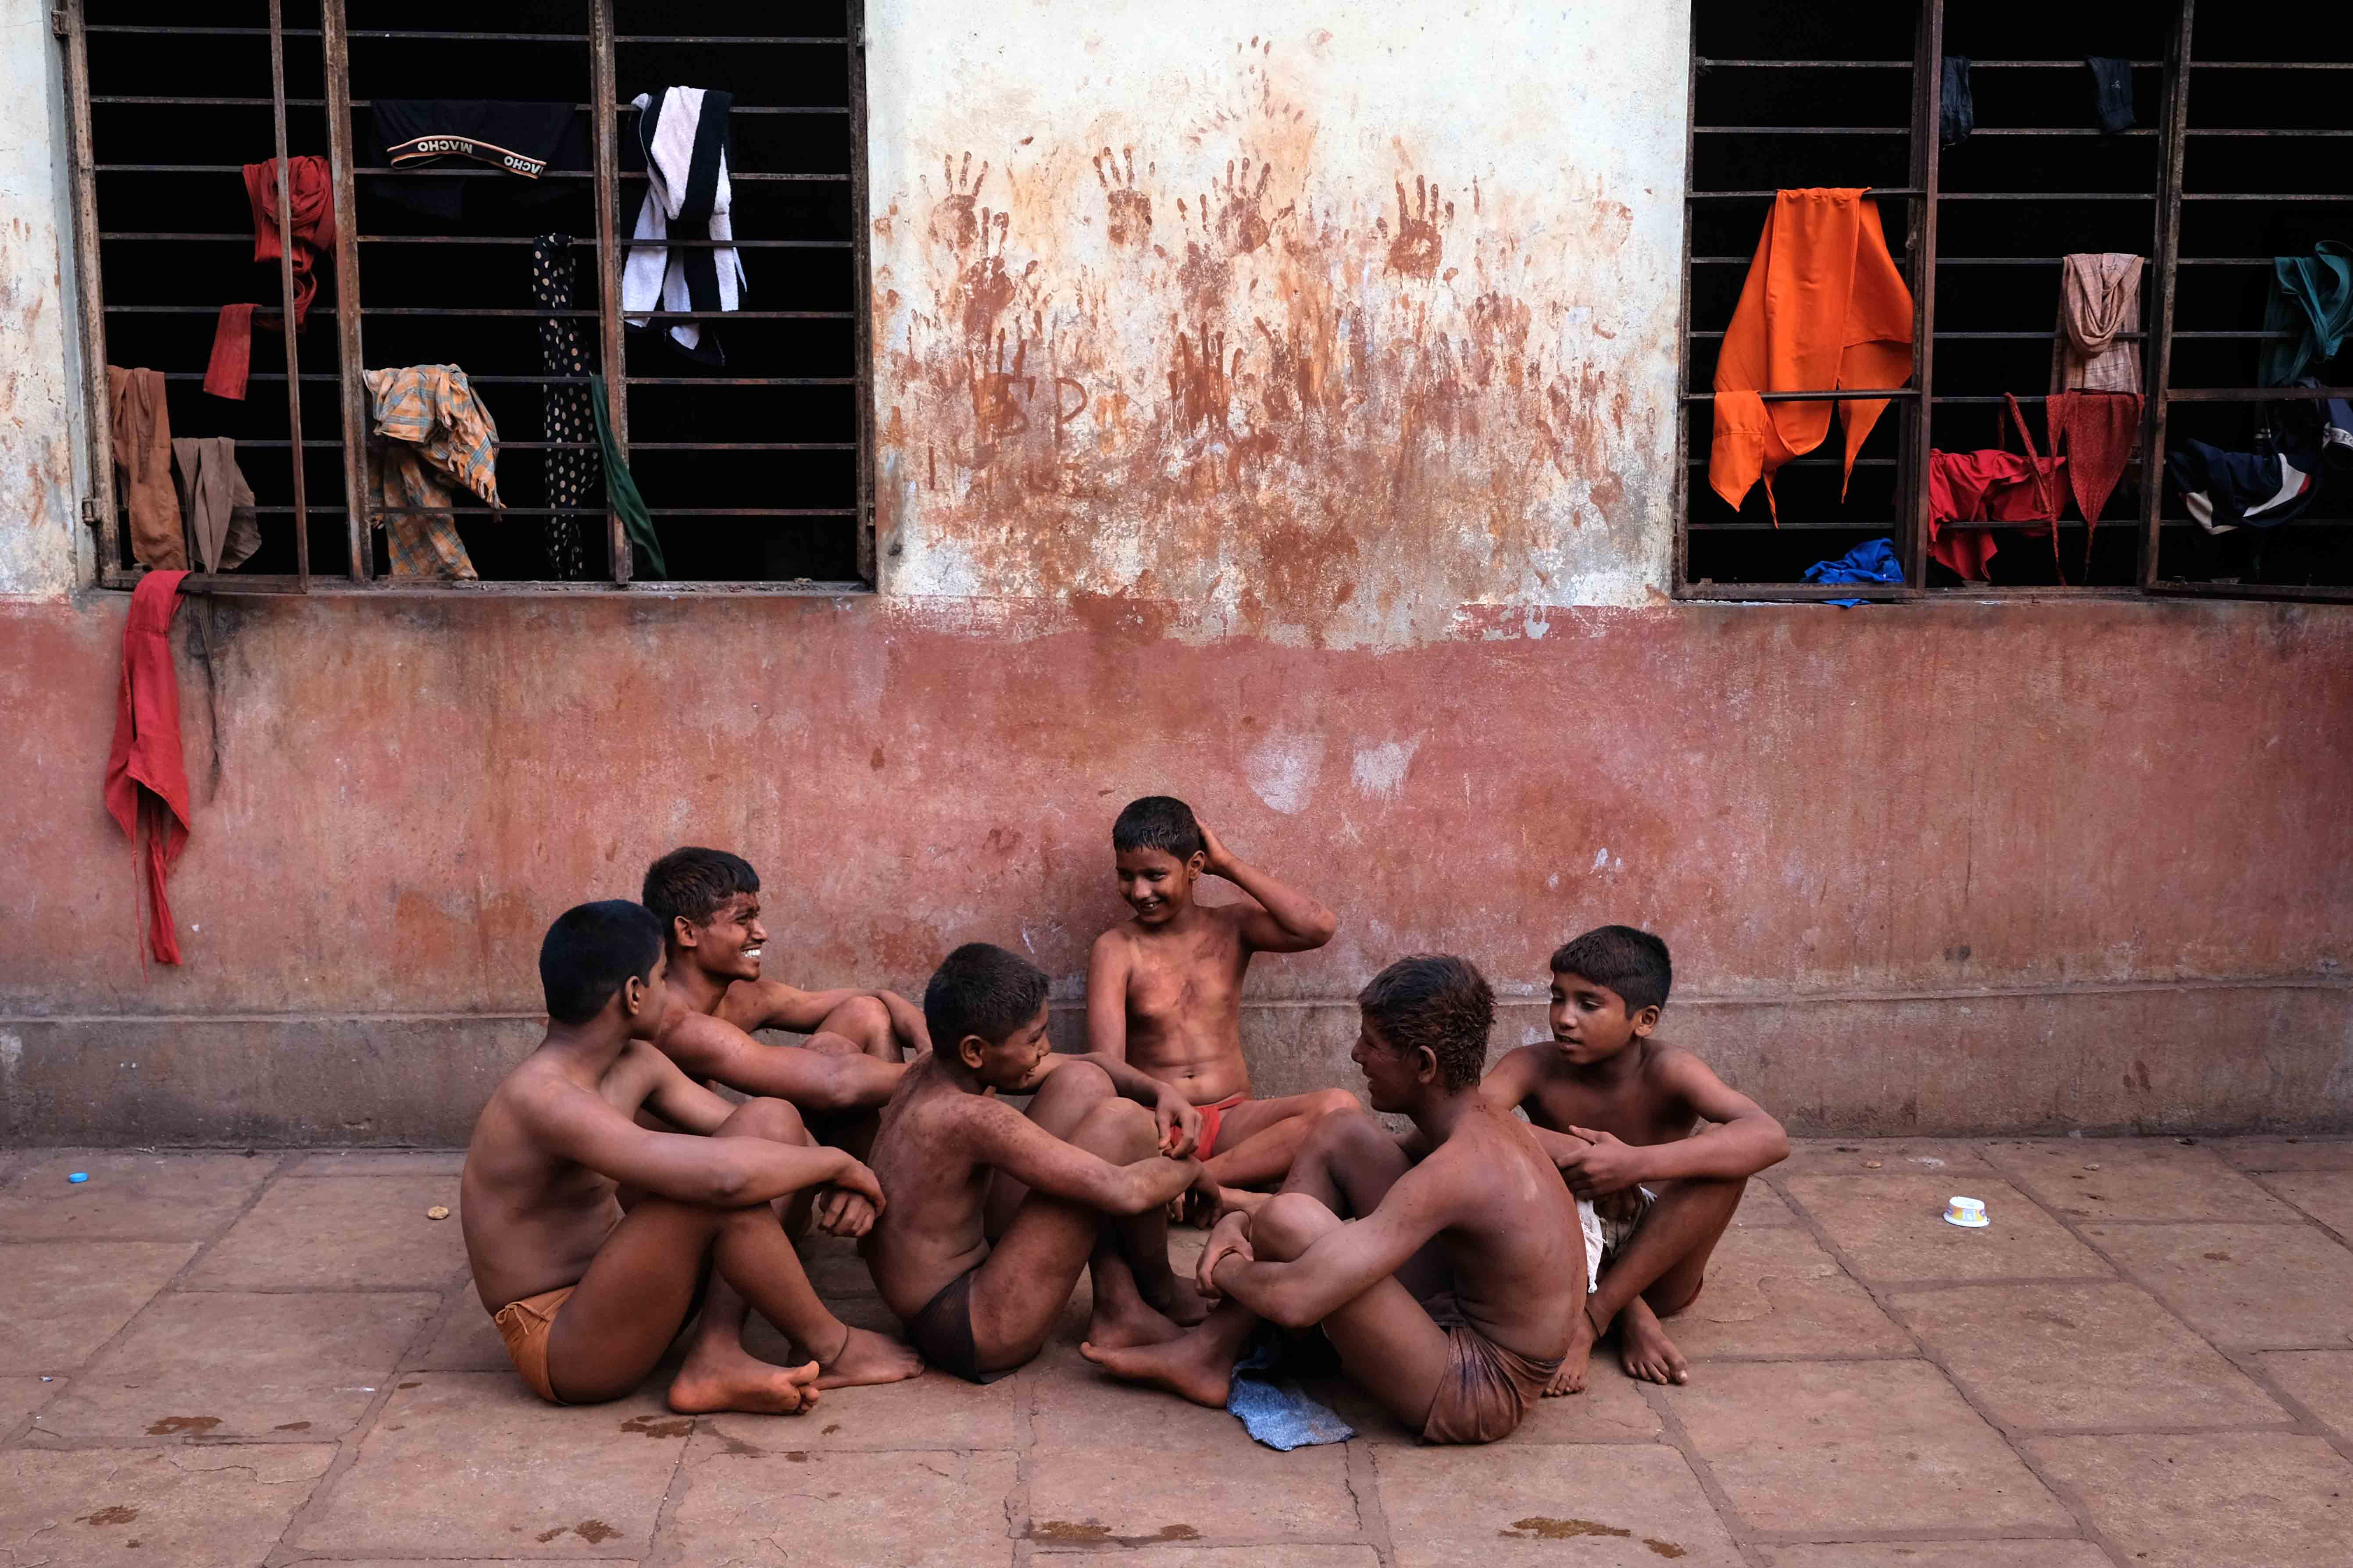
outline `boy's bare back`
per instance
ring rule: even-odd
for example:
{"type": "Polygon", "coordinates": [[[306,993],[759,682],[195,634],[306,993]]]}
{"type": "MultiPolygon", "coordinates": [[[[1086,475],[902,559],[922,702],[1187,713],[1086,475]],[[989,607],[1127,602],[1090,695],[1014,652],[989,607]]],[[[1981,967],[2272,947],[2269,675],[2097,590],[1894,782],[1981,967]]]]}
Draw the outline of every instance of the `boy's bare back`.
{"type": "Polygon", "coordinates": [[[1581,1301],[1578,1260],[1569,1253],[1578,1231],[1575,1202],[1539,1144],[1517,1119],[1482,1108],[1462,1117],[1448,1138],[1422,1160],[1385,1202],[1422,1202],[1455,1215],[1439,1236],[1454,1266],[1453,1292],[1461,1315],[1488,1338],[1521,1354],[1542,1360],[1558,1356],[1581,1301]]]}
{"type": "Polygon", "coordinates": [[[461,1179],[461,1224],[478,1292],[488,1310],[577,1282],[621,1215],[615,1181],[551,1149],[542,1131],[551,1116],[588,1114],[628,1121],[676,1068],[658,1049],[642,1041],[631,1041],[604,1077],[593,1085],[573,1079],[553,1058],[537,1055],[522,1063],[494,1091],[475,1126],[461,1179]]]}
{"type": "Polygon", "coordinates": [[[1012,1134],[1004,1121],[1023,1122],[1020,1113],[995,1096],[969,1094],[946,1079],[928,1056],[911,1067],[886,1108],[869,1161],[891,1198],[890,1225],[871,1231],[860,1246],[885,1302],[904,1318],[918,1312],[943,1286],[983,1261],[990,1249],[984,1230],[984,1210],[993,1170],[978,1154],[992,1131],[999,1140],[1012,1134]]]}

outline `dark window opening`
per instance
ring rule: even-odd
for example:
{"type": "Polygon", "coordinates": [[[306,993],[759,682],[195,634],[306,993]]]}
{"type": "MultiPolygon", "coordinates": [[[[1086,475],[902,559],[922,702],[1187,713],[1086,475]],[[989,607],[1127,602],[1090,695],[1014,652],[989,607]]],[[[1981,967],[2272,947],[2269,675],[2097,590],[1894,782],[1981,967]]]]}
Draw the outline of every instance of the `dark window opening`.
{"type": "MultiPolygon", "coordinates": [[[[318,262],[319,292],[300,334],[300,498],[281,335],[256,330],[247,398],[233,402],[202,389],[219,307],[237,301],[275,310],[281,283],[276,263],[257,264],[241,167],[277,155],[269,0],[206,6],[201,22],[159,0],[84,0],[66,11],[69,81],[89,118],[88,153],[76,160],[83,232],[97,242],[95,299],[107,363],[164,373],[174,436],[229,436],[256,496],[262,548],[216,589],[298,587],[306,555],[311,586],[449,586],[392,574],[384,530],[367,529],[354,558],[344,437],[348,369],[458,364],[497,426],[499,510],[461,494],[453,520],[482,584],[587,586],[654,578],[648,551],[626,546],[617,563],[599,460],[565,485],[564,451],[596,451],[585,391],[550,392],[551,377],[533,281],[535,237],[568,236],[574,325],[584,367],[615,384],[616,429],[673,584],[855,585],[870,576],[862,289],[863,98],[856,0],[780,6],[720,0],[685,13],[651,0],[513,0],[483,15],[423,16],[386,0],[343,0],[352,171],[338,226],[361,307],[358,364],[346,366],[334,255],[318,262]],[[733,241],[745,275],[739,310],[699,321],[724,363],[680,352],[663,318],[642,329],[618,324],[618,277],[647,189],[633,97],[681,85],[733,92],[727,142],[733,241]],[[533,180],[458,159],[388,170],[371,105],[379,98],[497,100],[575,106],[571,150],[533,180]],[[596,155],[598,79],[614,89],[609,174],[596,155]],[[617,244],[599,276],[600,205],[617,244]]],[[[294,156],[328,156],[332,18],[319,0],[282,0],[285,148],[294,156]]],[[[126,527],[102,517],[104,581],[124,586],[136,578],[126,527]]],[[[670,238],[708,243],[706,229],[681,226],[670,238]]]]}
{"type": "MultiPolygon", "coordinates": [[[[2316,418],[2317,405],[2255,396],[2272,257],[2308,254],[2320,239],[2353,238],[2353,209],[2340,164],[2353,125],[2353,25],[2331,16],[2296,31],[2294,62],[2211,5],[2194,18],[2183,71],[2169,67],[2192,9],[2001,4],[1767,7],[1700,0],[1694,5],[1683,426],[1684,490],[1678,592],[1694,596],[1819,597],[1841,591],[1803,587],[1805,569],[1875,538],[1890,539],[1906,571],[1903,587],[1844,591],[1888,598],[1926,591],[2133,591],[2212,583],[2222,591],[2337,594],[2353,582],[2353,470],[2325,469],[2310,510],[2279,527],[2210,535],[2147,452],[2192,437],[2229,449],[2252,449],[2263,431],[2316,418]],[[1890,252],[1917,297],[1929,279],[1933,355],[1916,340],[1907,397],[1888,403],[1841,494],[1840,432],[1775,475],[1778,528],[1758,486],[1736,513],[1707,485],[1716,356],[1777,188],[1873,185],[1890,252]],[[2003,528],[1984,583],[1965,583],[1926,551],[1923,444],[1943,451],[2021,447],[2002,399],[2016,395],[2036,450],[2048,457],[2044,415],[2063,256],[2084,250],[2140,255],[2144,390],[2174,389],[2147,411],[2138,455],[2091,531],[2069,503],[2051,540],[2003,528]],[[1969,56],[1975,131],[1941,152],[1915,60],[1969,56]],[[2135,126],[2114,133],[2097,128],[2087,55],[2129,59],[2135,126]],[[2171,173],[2176,80],[2186,78],[2179,184],[2171,173]],[[2220,389],[2229,400],[2184,398],[2183,388],[2220,389]],[[1940,47],[1917,46],[1941,22],[1940,47]]],[[[2353,382],[2348,363],[2317,367],[2325,382],[2353,382]]]]}

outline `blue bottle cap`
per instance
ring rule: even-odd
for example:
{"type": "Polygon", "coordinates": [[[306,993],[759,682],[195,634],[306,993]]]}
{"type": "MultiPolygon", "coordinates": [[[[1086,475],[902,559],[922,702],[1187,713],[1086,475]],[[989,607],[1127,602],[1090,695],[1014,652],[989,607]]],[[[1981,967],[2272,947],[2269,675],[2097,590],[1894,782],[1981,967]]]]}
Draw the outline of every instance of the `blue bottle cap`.
{"type": "Polygon", "coordinates": [[[84,1184],[90,1179],[88,1173],[78,1172],[70,1173],[68,1179],[71,1184],[84,1184]]]}

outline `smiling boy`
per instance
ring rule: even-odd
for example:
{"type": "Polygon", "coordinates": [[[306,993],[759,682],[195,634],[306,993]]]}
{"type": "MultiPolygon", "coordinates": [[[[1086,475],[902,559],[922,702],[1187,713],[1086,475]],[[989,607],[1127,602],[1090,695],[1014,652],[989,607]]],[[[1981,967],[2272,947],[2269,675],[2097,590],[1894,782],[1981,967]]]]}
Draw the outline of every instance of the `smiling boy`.
{"type": "Polygon", "coordinates": [[[1235,857],[1183,801],[1151,795],[1131,803],[1113,822],[1113,839],[1119,889],[1134,916],[1098,937],[1091,952],[1087,990],[1087,1038],[1090,1053],[1127,1063],[1181,1091],[1202,1114],[1203,1129],[1197,1154],[1204,1167],[1191,1206],[1196,1218],[1212,1217],[1227,1200],[1224,1190],[1280,1182],[1318,1118],[1363,1109],[1345,1089],[1253,1100],[1239,1029],[1242,984],[1255,952],[1304,952],[1329,942],[1338,924],[1328,908],[1235,857]],[[1204,874],[1231,881],[1256,901],[1209,906],[1196,901],[1196,885],[1204,874]]]}
{"type": "Polygon", "coordinates": [[[1729,1088],[1694,1054],[1651,1038],[1672,984],[1671,959],[1663,940],[1632,927],[1611,925],[1588,931],[1560,947],[1551,957],[1550,1041],[1508,1053],[1482,1082],[1481,1095],[1498,1109],[1522,1108],[1573,1194],[1594,1205],[1605,1243],[1598,1278],[1567,1357],[1546,1393],[1580,1393],[1594,1342],[1616,1323],[1624,1369],[1633,1377],[1663,1384],[1687,1382],[1688,1365],[1659,1321],[1686,1308],[1701,1290],[1707,1261],[1740,1201],[1746,1179],[1786,1157],[1789,1143],[1782,1126],[1747,1097],[1729,1088]]]}
{"type": "Polygon", "coordinates": [[[809,1048],[832,1053],[853,1052],[892,1063],[906,1059],[928,1047],[921,1010],[890,990],[843,988],[809,992],[762,975],[762,963],[768,933],[761,921],[760,879],[749,862],[729,852],[685,846],[652,862],[644,879],[640,900],[666,923],[680,994],[692,1011],[719,1018],[748,1035],[765,1028],[809,1035],[809,1048]]]}
{"type": "Polygon", "coordinates": [[[767,932],[760,921],[759,878],[747,861],[727,852],[688,846],[655,860],[644,877],[643,901],[663,925],[674,992],[681,1002],[656,1044],[689,1074],[742,1092],[786,1100],[814,1122],[823,1139],[861,1148],[871,1131],[872,1114],[888,1100],[904,1069],[898,1058],[901,1047],[927,1047],[921,1018],[905,1000],[890,992],[804,992],[760,975],[767,932]],[[754,1038],[753,1029],[815,1030],[806,1046],[772,1045],[754,1038]]]}
{"type": "Polygon", "coordinates": [[[927,985],[923,1005],[934,1049],[913,1066],[884,1113],[871,1159],[890,1207],[860,1245],[881,1294],[932,1364],[985,1384],[1036,1356],[1083,1269],[1092,1271],[1092,1339],[1116,1346],[1173,1337],[1181,1331],[1162,1311],[1178,1295],[1167,1259],[1165,1208],[1198,1173],[1189,1154],[1200,1119],[1180,1094],[1120,1062],[1049,1054],[1046,974],[1000,947],[971,942],[952,952],[927,985]],[[994,1189],[1011,1182],[1026,1188],[999,1227],[987,1224],[994,1189]],[[1026,1114],[998,1098],[999,1092],[1034,1092],[1026,1114]]]}
{"type": "Polygon", "coordinates": [[[1316,1124],[1281,1193],[1250,1213],[1230,1212],[1213,1228],[1198,1266],[1197,1286],[1227,1298],[1198,1329],[1176,1340],[1123,1348],[1090,1342],[1082,1352],[1117,1377],[1151,1383],[1212,1408],[1226,1405],[1235,1363],[1261,1317],[1294,1330],[1320,1324],[1349,1376],[1430,1443],[1485,1443],[1509,1435],[1538,1400],[1580,1322],[1586,1268],[1574,1202],[1525,1122],[1480,1098],[1477,1087],[1494,1014],[1492,989],[1471,963],[1454,956],[1424,954],[1391,963],[1359,994],[1360,1032],[1352,1052],[1374,1110],[1407,1115],[1416,1130],[1408,1146],[1364,1113],[1326,1117],[1316,1124]]]}

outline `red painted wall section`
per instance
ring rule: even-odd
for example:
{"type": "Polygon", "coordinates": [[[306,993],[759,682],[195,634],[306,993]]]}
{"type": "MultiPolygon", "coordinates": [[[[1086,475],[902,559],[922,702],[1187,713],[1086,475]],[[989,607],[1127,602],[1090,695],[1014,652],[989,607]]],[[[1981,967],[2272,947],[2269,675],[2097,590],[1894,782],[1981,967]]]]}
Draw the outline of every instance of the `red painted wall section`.
{"type": "MultiPolygon", "coordinates": [[[[1684,1018],[1735,1037],[1736,1003],[1812,996],[1960,1019],[1965,994],[2236,981],[2340,997],[2353,912],[2353,612],[2286,606],[2129,605],[1546,611],[1404,651],[1347,652],[1162,636],[1046,608],[810,600],[458,604],[191,602],[182,611],[180,667],[196,825],[172,888],[187,966],[141,968],[129,852],[98,799],[119,657],[121,600],[0,605],[0,708],[16,776],[0,805],[13,895],[0,905],[0,1014],[91,1020],[160,1016],[303,1018],[359,1037],[371,1016],[534,1012],[536,942],[548,919],[575,900],[632,894],[650,857],[689,840],[743,850],[766,878],[771,971],[801,984],[916,986],[952,944],[984,938],[1029,952],[1074,997],[1090,939],[1121,912],[1108,874],[1108,821],[1130,796],[1166,789],[1190,798],[1242,853],[1310,886],[1343,917],[1324,952],[1257,966],[1254,1000],[1341,1005],[1379,963],[1416,949],[1465,952],[1504,986],[1534,992],[1552,945],[1604,920],[1651,926],[1673,943],[1684,1018]]],[[[2221,1056],[2253,1076],[2274,1047],[2303,1052],[2294,1093],[2256,1119],[2343,1118],[2353,1097],[2344,1035],[2316,1039],[2309,1010],[2268,1025],[2251,1005],[2244,1032],[2148,1041],[2143,1057],[2221,1056]]],[[[1986,1126],[2069,1119],[2068,1068],[2023,1034],[2000,1040],[1986,1126]]],[[[1902,1039],[1840,1026],[1843,1074],[1802,1068],[1825,1125],[1868,1118],[1890,1059],[1933,1077],[1902,1039]]],[[[1297,1045],[1288,1075],[1338,1081],[1345,1058],[1332,1042],[1297,1045]]],[[[2174,1120],[2211,1120],[2186,1089],[2174,1120]]]]}

